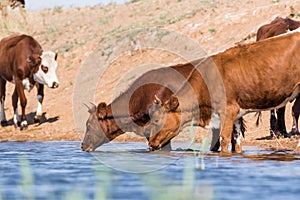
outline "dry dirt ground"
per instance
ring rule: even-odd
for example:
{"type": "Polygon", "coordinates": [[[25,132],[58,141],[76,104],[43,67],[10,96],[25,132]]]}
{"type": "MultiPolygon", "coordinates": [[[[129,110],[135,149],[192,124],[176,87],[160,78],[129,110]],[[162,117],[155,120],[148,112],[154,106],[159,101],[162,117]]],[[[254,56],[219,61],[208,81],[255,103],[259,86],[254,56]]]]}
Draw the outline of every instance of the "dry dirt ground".
{"type": "MultiPolygon", "coordinates": [[[[11,11],[6,20],[0,18],[1,25],[0,33],[1,37],[7,36],[13,33],[26,33],[32,35],[38,40],[45,50],[58,50],[59,54],[58,61],[59,67],[57,72],[60,80],[60,88],[54,89],[45,88],[44,108],[45,116],[41,124],[33,124],[33,118],[37,103],[35,90],[27,94],[28,100],[27,112],[30,124],[27,130],[21,131],[11,125],[0,128],[0,141],[25,141],[34,140],[38,141],[59,140],[80,140],[83,134],[82,126],[85,122],[88,110],[81,108],[85,113],[80,122],[74,120],[74,108],[83,107],[82,103],[91,100],[96,103],[103,101],[110,102],[113,97],[112,91],[119,82],[120,78],[127,72],[139,66],[154,63],[164,65],[177,64],[185,60],[163,49],[144,49],[140,47],[138,41],[132,41],[132,47],[129,47],[130,51],[119,56],[109,64],[107,69],[95,84],[97,88],[96,93],[92,95],[94,99],[73,99],[75,81],[82,76],[92,74],[93,72],[80,73],[79,69],[91,53],[104,46],[114,52],[114,47],[107,44],[110,39],[116,40],[115,35],[119,35],[123,32],[150,27],[160,27],[187,36],[199,44],[204,51],[209,54],[229,48],[240,42],[251,42],[255,40],[255,33],[260,26],[271,21],[277,16],[285,17],[293,15],[296,20],[300,15],[300,1],[292,0],[154,0],[143,0],[121,5],[114,5],[66,9],[59,7],[38,11],[27,11],[27,24],[17,10],[11,11]],[[77,130],[77,124],[81,124],[81,129],[77,130]]],[[[246,116],[247,131],[243,143],[247,145],[257,145],[266,148],[296,150],[297,140],[293,139],[265,140],[256,140],[269,135],[269,112],[263,112],[262,120],[259,126],[255,126],[256,119],[254,115],[246,116]]],[[[8,84],[5,105],[7,118],[11,120],[13,113],[10,100],[13,89],[13,84],[8,84]]],[[[144,139],[129,133],[118,138],[117,141],[144,141],[144,139]]],[[[287,130],[291,130],[291,106],[289,103],[286,115],[287,130]]],[[[178,135],[174,140],[179,141],[188,140],[187,133],[178,135]]]]}

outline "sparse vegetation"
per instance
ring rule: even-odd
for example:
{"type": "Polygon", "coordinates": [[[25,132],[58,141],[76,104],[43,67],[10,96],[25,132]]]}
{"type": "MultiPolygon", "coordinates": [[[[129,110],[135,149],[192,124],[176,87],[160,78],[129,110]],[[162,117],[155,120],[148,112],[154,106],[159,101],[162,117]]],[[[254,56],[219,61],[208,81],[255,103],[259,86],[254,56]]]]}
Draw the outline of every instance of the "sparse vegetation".
{"type": "Polygon", "coordinates": [[[216,33],[216,29],[214,28],[210,28],[209,31],[211,33],[216,33]]]}
{"type": "Polygon", "coordinates": [[[53,9],[53,14],[60,13],[64,10],[63,9],[62,6],[55,6],[53,9]]]}

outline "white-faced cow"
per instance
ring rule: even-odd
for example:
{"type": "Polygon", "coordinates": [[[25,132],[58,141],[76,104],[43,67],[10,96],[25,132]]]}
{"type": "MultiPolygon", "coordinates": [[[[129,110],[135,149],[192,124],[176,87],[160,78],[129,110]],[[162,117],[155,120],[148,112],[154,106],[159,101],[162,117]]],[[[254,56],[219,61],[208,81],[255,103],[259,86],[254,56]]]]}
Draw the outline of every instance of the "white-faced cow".
{"type": "Polygon", "coordinates": [[[13,120],[16,127],[20,122],[20,128],[23,129],[27,127],[27,122],[25,114],[25,109],[27,101],[24,91],[26,88],[29,92],[36,83],[38,86],[38,109],[36,115],[36,119],[40,119],[42,114],[42,103],[44,95],[43,88],[45,83],[49,88],[54,88],[58,87],[59,83],[55,72],[57,67],[57,63],[56,61],[57,55],[53,52],[43,52],[40,45],[32,36],[22,34],[24,35],[14,35],[4,38],[0,42],[0,87],[1,109],[1,124],[6,125],[6,118],[4,110],[5,93],[7,80],[15,84],[15,89],[12,96],[12,103],[14,111],[14,116],[13,120]],[[22,109],[21,118],[19,120],[18,110],[18,99],[20,99],[20,104],[22,109]]]}
{"type": "MultiPolygon", "coordinates": [[[[258,41],[271,37],[285,33],[289,31],[292,31],[300,27],[300,22],[289,18],[286,18],[276,17],[271,23],[264,25],[259,28],[257,32],[257,36],[256,40],[258,41]]],[[[277,109],[276,108],[277,119],[275,115],[275,110],[271,110],[270,123],[270,133],[271,137],[277,136],[281,136],[281,135],[286,137],[290,135],[287,134],[285,122],[285,106],[282,107],[277,109]]],[[[292,108],[293,124],[292,129],[290,133],[293,134],[297,134],[299,133],[298,128],[298,121],[300,109],[300,97],[297,97],[292,108]]]]}
{"type": "MultiPolygon", "coordinates": [[[[160,106],[156,106],[157,109],[151,112],[157,117],[151,120],[151,132],[149,140],[149,145],[154,149],[158,149],[178,134],[184,126],[191,124],[194,118],[199,119],[199,116],[194,115],[193,110],[198,109],[205,109],[210,106],[212,107],[212,118],[207,121],[208,125],[216,123],[219,119],[221,122],[220,143],[222,152],[228,152],[228,145],[231,138],[232,129],[237,120],[248,113],[255,112],[277,108],[296,98],[300,91],[300,29],[294,31],[253,43],[234,47],[220,53],[209,56],[207,59],[213,61],[217,70],[221,77],[226,95],[222,97],[209,100],[209,95],[218,95],[218,93],[212,93],[208,94],[203,77],[197,73],[193,73],[190,77],[189,83],[197,85],[196,95],[198,100],[194,105],[188,97],[191,92],[187,84],[186,84],[167,101],[160,106]],[[226,100],[225,104],[221,104],[217,101],[226,100]]],[[[207,65],[207,62],[201,62],[197,67],[209,70],[211,66],[207,65]]],[[[213,84],[212,80],[210,87],[218,89],[219,85],[213,84]]]]}

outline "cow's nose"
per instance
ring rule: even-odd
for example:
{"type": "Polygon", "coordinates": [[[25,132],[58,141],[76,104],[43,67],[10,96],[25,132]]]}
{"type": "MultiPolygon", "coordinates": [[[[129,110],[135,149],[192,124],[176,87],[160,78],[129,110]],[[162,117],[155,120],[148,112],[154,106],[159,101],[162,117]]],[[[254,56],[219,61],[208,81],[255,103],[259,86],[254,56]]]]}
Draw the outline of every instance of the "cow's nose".
{"type": "Polygon", "coordinates": [[[57,82],[53,82],[52,84],[52,88],[58,88],[59,84],[57,82]]]}
{"type": "Polygon", "coordinates": [[[87,150],[87,146],[86,145],[82,143],[81,145],[81,149],[84,151],[86,151],[87,150]]]}

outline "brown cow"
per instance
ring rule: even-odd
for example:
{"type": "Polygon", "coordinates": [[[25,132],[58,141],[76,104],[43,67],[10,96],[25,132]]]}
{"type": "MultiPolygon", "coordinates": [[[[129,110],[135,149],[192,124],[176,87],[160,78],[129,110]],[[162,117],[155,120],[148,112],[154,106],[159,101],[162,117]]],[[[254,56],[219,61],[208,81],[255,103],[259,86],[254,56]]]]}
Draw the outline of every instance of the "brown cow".
{"type": "Polygon", "coordinates": [[[22,109],[20,128],[22,129],[27,127],[27,122],[25,114],[25,109],[27,102],[24,92],[24,89],[30,91],[35,84],[37,83],[39,87],[38,90],[38,99],[39,101],[36,119],[39,119],[43,108],[41,107],[42,101],[44,95],[43,90],[45,84],[52,88],[57,88],[59,83],[56,76],[55,71],[57,67],[56,59],[57,55],[53,52],[49,51],[42,53],[42,49],[39,43],[33,38],[27,35],[14,35],[5,38],[0,41],[0,87],[1,109],[1,125],[6,125],[6,119],[4,109],[5,91],[6,81],[13,82],[15,85],[15,89],[12,97],[12,101],[14,112],[14,123],[16,127],[18,124],[18,111],[17,106],[18,102],[18,98],[20,98],[20,102],[22,109]]]}
{"type": "MultiPolygon", "coordinates": [[[[220,53],[208,57],[207,60],[212,60],[215,64],[218,72],[222,79],[226,96],[215,98],[210,102],[208,98],[209,95],[202,77],[197,73],[193,73],[190,77],[189,83],[197,85],[198,89],[196,92],[197,102],[192,102],[186,96],[191,92],[186,83],[175,95],[172,95],[159,109],[159,105],[152,113],[162,113],[151,120],[151,132],[149,140],[149,145],[154,149],[158,149],[178,134],[184,126],[190,124],[193,118],[200,119],[191,112],[195,109],[207,109],[211,104],[212,110],[212,118],[207,120],[206,123],[214,124],[219,120],[222,122],[221,127],[220,140],[222,152],[228,152],[228,144],[230,140],[233,126],[239,118],[248,113],[277,108],[282,106],[293,99],[299,94],[300,88],[300,34],[298,29],[293,32],[270,38],[254,43],[234,47],[220,53]],[[225,97],[226,103],[221,103],[225,97]],[[162,129],[156,129],[157,126],[162,129]]],[[[201,62],[197,68],[208,70],[213,66],[207,66],[207,62],[201,62]]],[[[219,85],[211,83],[210,87],[216,89],[211,95],[218,95],[219,85]]],[[[216,73],[211,73],[213,81],[216,73]]]]}
{"type": "MultiPolygon", "coordinates": [[[[287,18],[276,17],[271,23],[264,25],[259,28],[257,32],[257,36],[256,40],[258,41],[271,37],[285,33],[289,31],[292,31],[300,27],[300,22],[287,18]]],[[[276,110],[277,116],[277,120],[275,114],[275,110],[271,109],[270,122],[270,133],[271,137],[276,136],[274,135],[278,136],[282,135],[286,137],[288,136],[286,129],[285,122],[285,106],[281,107],[276,110]]],[[[300,99],[298,96],[292,108],[293,124],[292,129],[290,133],[293,134],[297,134],[299,133],[298,128],[298,121],[300,109],[300,99]]]]}
{"type": "MultiPolygon", "coordinates": [[[[103,102],[98,104],[98,106],[92,106],[89,110],[90,116],[86,123],[86,131],[82,145],[82,150],[89,152],[94,150],[101,145],[110,141],[127,131],[131,131],[143,136],[144,132],[143,126],[150,121],[149,114],[149,109],[153,103],[153,99],[155,95],[159,96],[163,101],[168,99],[173,92],[174,91],[181,86],[191,72],[194,67],[193,65],[178,65],[171,68],[166,67],[152,70],[144,74],[136,80],[134,82],[125,92],[115,99],[114,99],[112,103],[108,105],[103,102]],[[165,77],[173,77],[170,79],[165,77]]],[[[145,137],[150,137],[146,133],[145,137]]]]}
{"type": "MultiPolygon", "coordinates": [[[[180,88],[194,69],[194,65],[191,63],[179,65],[152,70],[147,72],[137,79],[129,88],[129,89],[114,100],[111,104],[107,105],[103,102],[97,106],[92,106],[89,110],[90,116],[86,124],[86,131],[84,139],[82,143],[82,150],[87,151],[94,151],[99,146],[112,140],[122,134],[126,131],[135,132],[140,135],[144,135],[148,139],[150,135],[148,131],[144,131],[143,127],[150,122],[149,110],[153,104],[152,100],[156,95],[163,101],[167,100],[173,92],[180,88]]],[[[212,143],[211,149],[214,150],[219,148],[218,137],[217,140],[212,143]]],[[[164,145],[170,148],[170,142],[164,145]]],[[[242,120],[240,122],[243,130],[243,125],[242,120]]],[[[233,144],[237,143],[233,139],[233,144]]],[[[234,152],[235,145],[232,147],[234,152]]],[[[235,130],[233,135],[236,135],[235,130]]]]}

